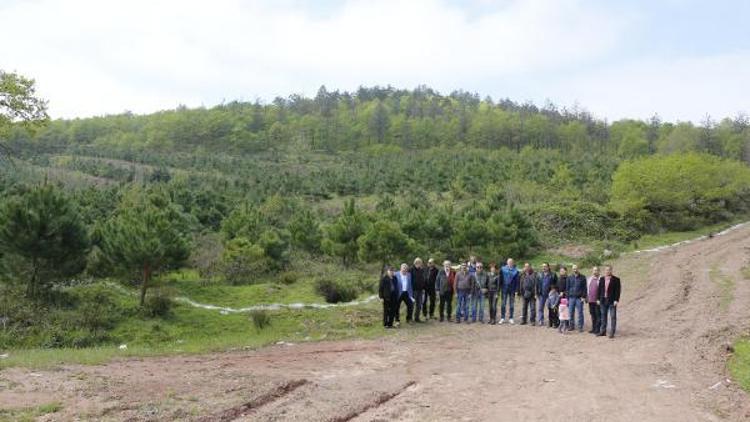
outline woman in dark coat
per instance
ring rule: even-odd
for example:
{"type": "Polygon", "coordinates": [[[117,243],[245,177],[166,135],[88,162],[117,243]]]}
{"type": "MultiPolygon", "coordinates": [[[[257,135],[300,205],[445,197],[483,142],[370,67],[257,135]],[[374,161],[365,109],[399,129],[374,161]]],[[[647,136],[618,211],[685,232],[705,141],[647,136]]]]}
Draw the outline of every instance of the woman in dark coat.
{"type": "Polygon", "coordinates": [[[380,282],[379,291],[379,296],[382,301],[383,307],[383,323],[385,328],[393,328],[393,323],[395,314],[394,311],[394,307],[397,306],[397,281],[395,277],[393,267],[387,265],[386,272],[380,282]]]}

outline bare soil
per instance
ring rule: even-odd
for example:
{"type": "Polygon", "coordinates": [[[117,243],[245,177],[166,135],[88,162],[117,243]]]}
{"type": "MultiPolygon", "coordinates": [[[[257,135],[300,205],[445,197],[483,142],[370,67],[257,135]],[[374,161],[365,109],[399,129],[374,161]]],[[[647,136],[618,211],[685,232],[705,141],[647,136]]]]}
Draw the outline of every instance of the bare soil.
{"type": "Polygon", "coordinates": [[[196,356],[121,360],[98,366],[68,365],[44,372],[15,368],[0,371],[0,407],[18,407],[60,401],[64,407],[60,412],[42,418],[49,420],[180,420],[327,421],[454,420],[709,421],[750,419],[750,399],[727,375],[727,345],[750,329],[750,282],[740,275],[750,256],[750,226],[729,233],[656,253],[629,255],[617,260],[615,270],[623,279],[623,297],[620,305],[617,337],[611,339],[578,332],[564,336],[547,327],[442,323],[436,321],[401,329],[378,340],[275,345],[261,349],[196,356]],[[717,273],[735,280],[730,292],[722,289],[715,277],[717,273]]]}

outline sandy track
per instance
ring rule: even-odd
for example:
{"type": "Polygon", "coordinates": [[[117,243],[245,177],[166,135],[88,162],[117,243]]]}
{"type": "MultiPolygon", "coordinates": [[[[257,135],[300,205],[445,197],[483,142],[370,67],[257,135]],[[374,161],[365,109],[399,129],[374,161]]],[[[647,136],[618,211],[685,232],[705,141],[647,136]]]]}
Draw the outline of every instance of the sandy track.
{"type": "Polygon", "coordinates": [[[174,357],[119,361],[99,366],[65,366],[52,371],[31,371],[19,368],[0,371],[0,406],[23,405],[60,400],[65,408],[49,419],[158,420],[338,421],[403,420],[528,420],[702,421],[750,419],[750,399],[733,383],[726,382],[726,344],[750,329],[750,282],[740,274],[750,257],[750,226],[728,234],[656,253],[630,255],[617,261],[615,270],[623,279],[623,298],[619,312],[618,337],[612,340],[583,333],[563,336],[548,328],[524,326],[489,326],[431,322],[425,327],[402,329],[387,338],[370,341],[351,341],[272,346],[255,351],[225,353],[193,357],[174,357]],[[718,280],[723,277],[735,283],[722,287],[718,280]]]}

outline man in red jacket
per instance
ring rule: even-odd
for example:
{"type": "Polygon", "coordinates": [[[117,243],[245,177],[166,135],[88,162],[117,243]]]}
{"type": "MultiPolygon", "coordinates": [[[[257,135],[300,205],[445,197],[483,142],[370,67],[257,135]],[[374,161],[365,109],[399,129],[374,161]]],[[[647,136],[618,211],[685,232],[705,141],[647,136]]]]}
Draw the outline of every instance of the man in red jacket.
{"type": "Polygon", "coordinates": [[[598,292],[597,291],[598,298],[597,303],[600,307],[601,313],[600,330],[598,336],[607,336],[608,315],[611,316],[611,329],[609,335],[610,338],[614,338],[616,329],[617,313],[617,307],[620,300],[621,288],[621,284],[620,279],[612,274],[612,266],[605,266],[604,276],[599,279],[598,292]]]}

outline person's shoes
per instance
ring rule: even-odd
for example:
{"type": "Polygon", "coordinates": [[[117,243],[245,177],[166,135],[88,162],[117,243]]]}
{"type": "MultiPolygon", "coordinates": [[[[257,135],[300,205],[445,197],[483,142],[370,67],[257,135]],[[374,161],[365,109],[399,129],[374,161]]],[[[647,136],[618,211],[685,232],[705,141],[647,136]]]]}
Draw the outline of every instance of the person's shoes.
{"type": "Polygon", "coordinates": [[[532,326],[536,326],[536,324],[533,320],[530,324],[532,326]]]}
{"type": "Polygon", "coordinates": [[[505,319],[503,318],[502,317],[499,323],[499,325],[501,325],[505,323],[505,319]]]}
{"type": "Polygon", "coordinates": [[[606,333],[604,332],[600,332],[595,336],[600,337],[605,337],[606,335],[606,333]]]}
{"type": "Polygon", "coordinates": [[[609,338],[612,339],[614,339],[615,335],[614,337],[614,334],[609,334],[609,338]]]}
{"type": "Polygon", "coordinates": [[[523,321],[519,324],[522,325],[526,325],[527,324],[526,321],[523,321]]]}
{"type": "Polygon", "coordinates": [[[513,318],[510,318],[509,321],[510,325],[514,325],[515,324],[513,318]]]}

